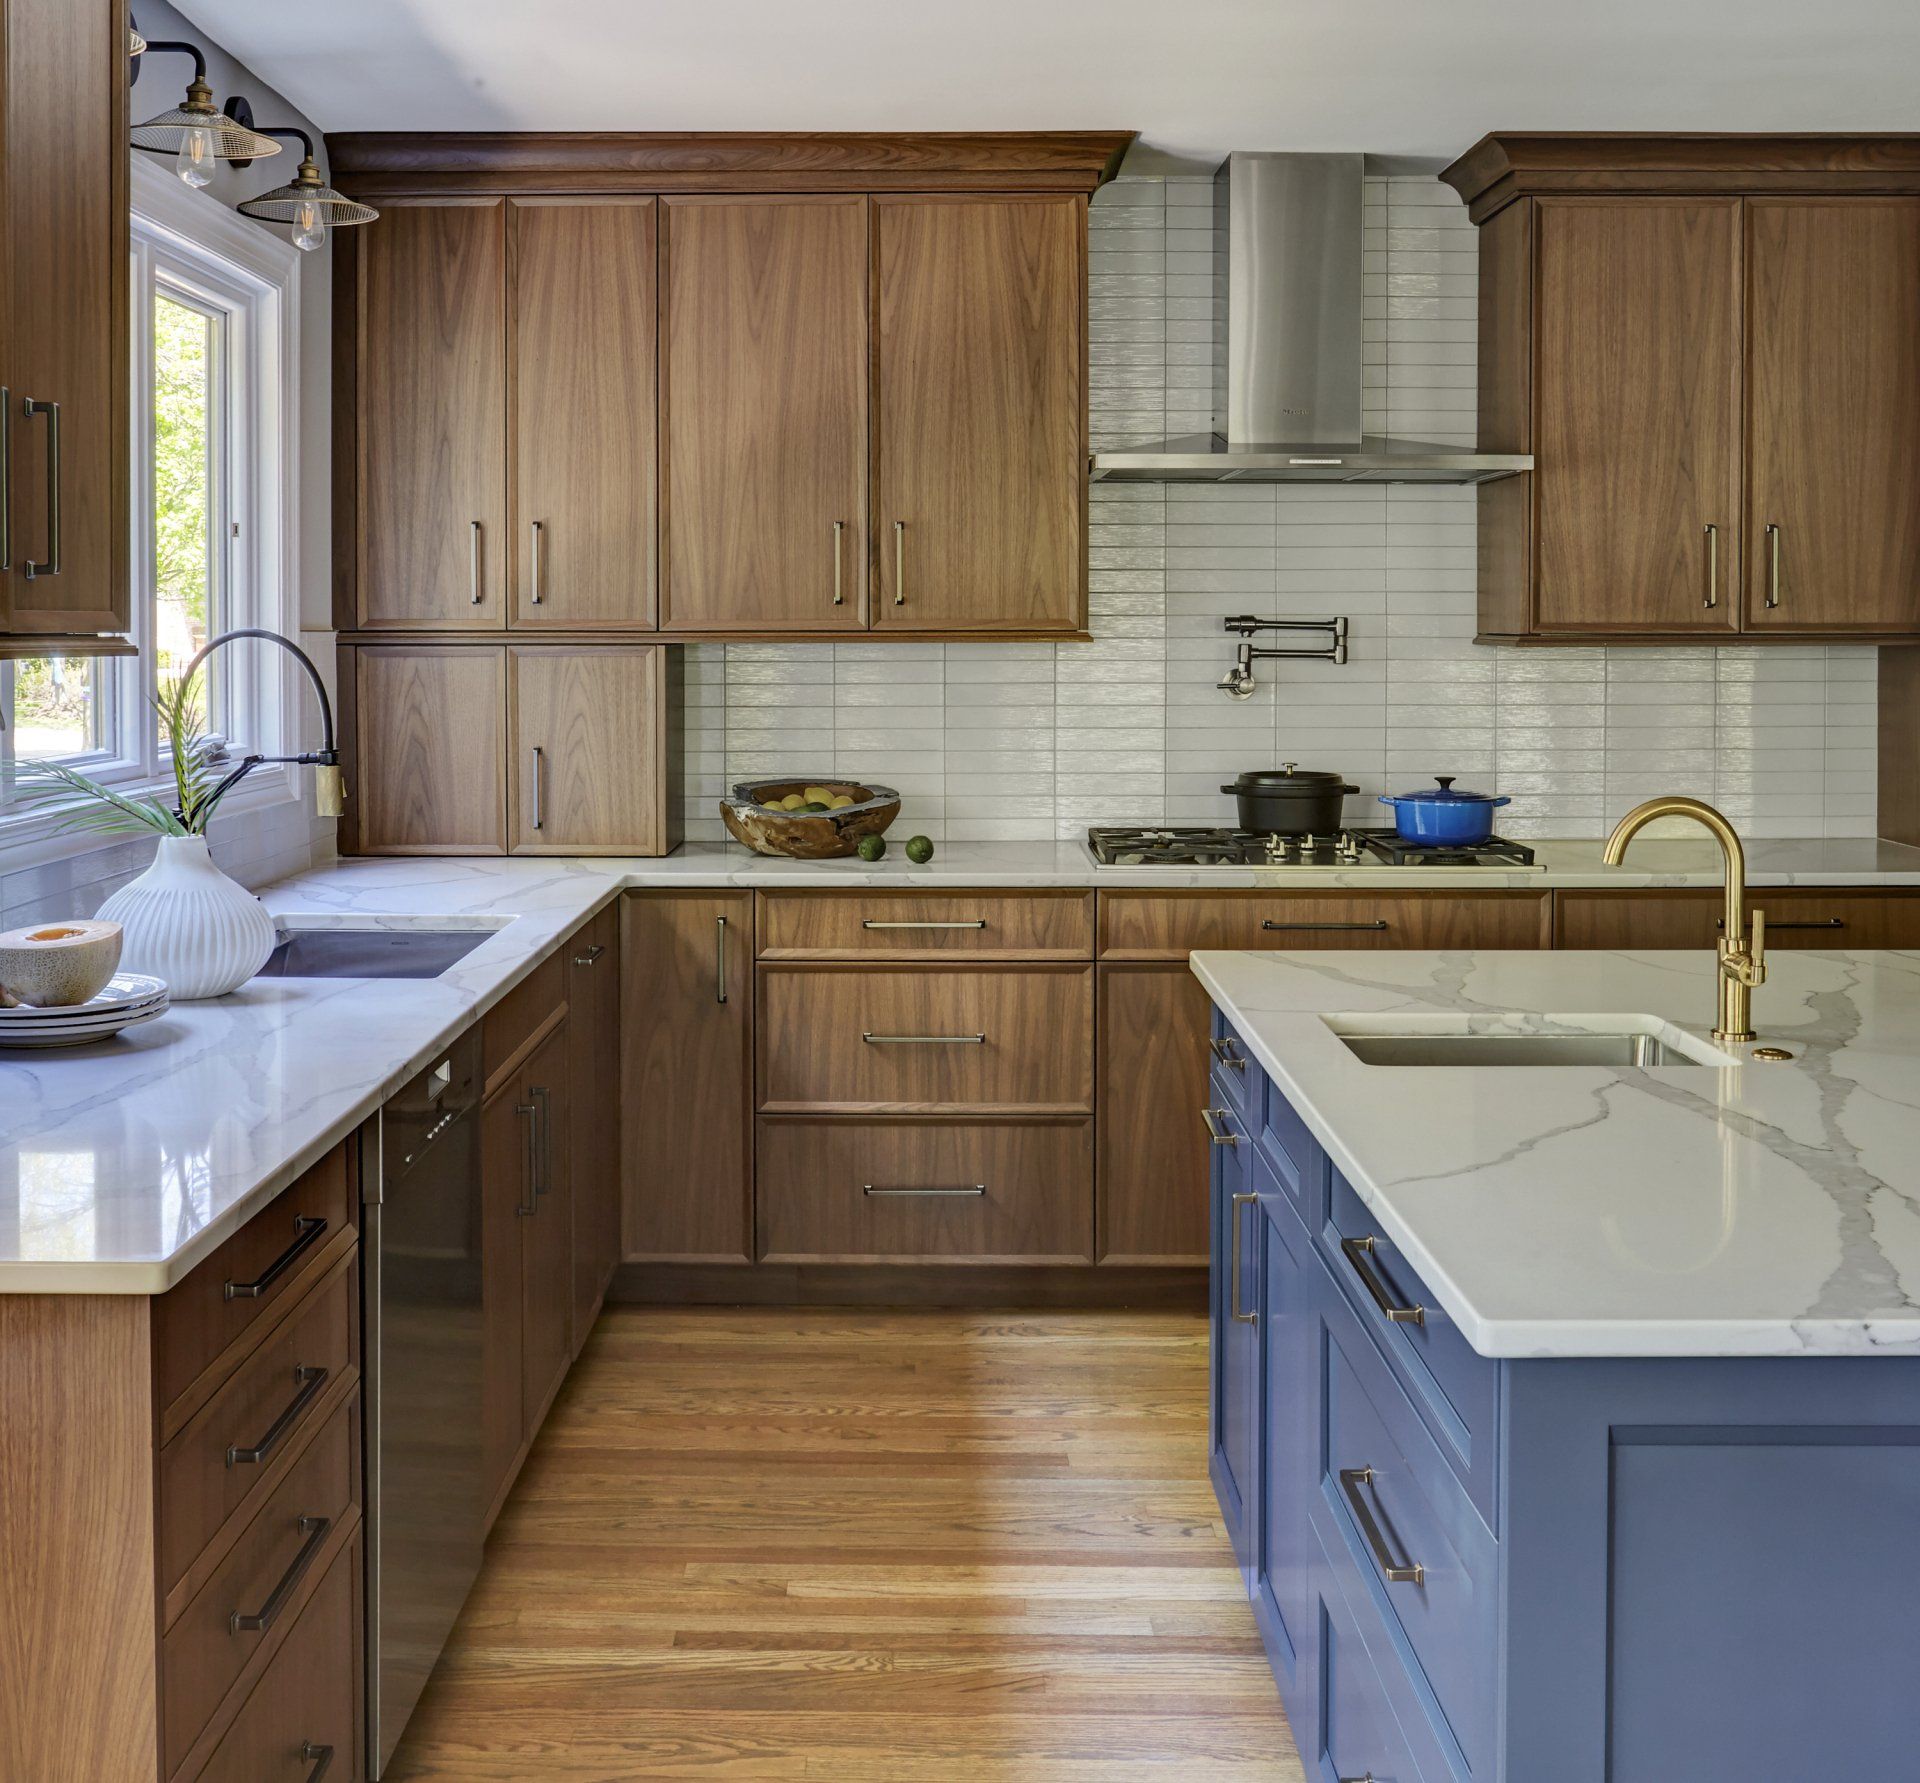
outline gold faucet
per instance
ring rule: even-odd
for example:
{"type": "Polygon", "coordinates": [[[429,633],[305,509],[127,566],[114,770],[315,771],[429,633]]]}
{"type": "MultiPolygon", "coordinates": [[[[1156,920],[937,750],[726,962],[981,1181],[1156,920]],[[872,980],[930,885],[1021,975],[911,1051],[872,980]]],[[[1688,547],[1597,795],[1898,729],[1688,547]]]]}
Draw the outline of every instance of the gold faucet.
{"type": "Polygon", "coordinates": [[[1647,824],[1662,817],[1679,816],[1695,820],[1719,842],[1724,858],[1725,908],[1722,936],[1718,944],[1718,1018],[1711,1038],[1722,1043],[1748,1043],[1756,1038],[1751,1026],[1751,990],[1765,981],[1764,911],[1752,910],[1750,933],[1746,903],[1744,847],[1727,818],[1714,807],[1689,797],[1669,796],[1648,800],[1628,812],[1617,824],[1604,845],[1603,858],[1607,865],[1619,865],[1632,838],[1647,824]]]}

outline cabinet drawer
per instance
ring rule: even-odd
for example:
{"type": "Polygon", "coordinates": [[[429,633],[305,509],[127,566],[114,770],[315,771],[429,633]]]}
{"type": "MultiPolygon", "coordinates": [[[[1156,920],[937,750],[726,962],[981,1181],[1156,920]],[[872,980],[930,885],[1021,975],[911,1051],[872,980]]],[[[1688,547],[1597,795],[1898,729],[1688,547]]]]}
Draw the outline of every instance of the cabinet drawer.
{"type": "Polygon", "coordinates": [[[766,1119],[760,1122],[757,1177],[761,1257],[769,1261],[971,1261],[1053,1263],[1090,1261],[1093,1229],[1092,1137],[1090,1120],[859,1122],[766,1119]]]}
{"type": "Polygon", "coordinates": [[[1324,1220],[1330,1167],[1326,1154],[1278,1087],[1262,1073],[1260,1107],[1248,1115],[1259,1134],[1259,1148],[1309,1233],[1319,1231],[1324,1220]]]}
{"type": "Polygon", "coordinates": [[[337,1552],[284,1642],[195,1783],[307,1783],[323,1775],[329,1783],[353,1783],[365,1774],[360,1752],[359,1665],[360,1540],[357,1536],[337,1552]]]}
{"type": "Polygon", "coordinates": [[[1311,1515],[1329,1554],[1346,1553],[1362,1589],[1407,1645],[1406,1670],[1422,1674],[1438,1711],[1436,1735],[1457,1745],[1474,1774],[1491,1775],[1498,1656],[1497,1545],[1460,1483],[1342,1297],[1322,1280],[1316,1300],[1324,1326],[1325,1446],[1311,1515]],[[1417,1568],[1420,1578],[1388,1577],[1388,1568],[1417,1568]]]}
{"type": "Polygon", "coordinates": [[[1220,1094],[1226,1104],[1242,1116],[1243,1123],[1250,1126],[1256,1124],[1264,1074],[1250,1058],[1243,1043],[1224,1014],[1216,1006],[1212,1011],[1208,1048],[1212,1080],[1220,1086],[1220,1094]]]}
{"type": "Polygon", "coordinates": [[[1210,949],[1533,948],[1546,945],[1551,935],[1550,893],[1494,892],[1323,893],[1255,890],[1187,893],[1103,892],[1100,896],[1100,953],[1103,958],[1184,958],[1190,951],[1210,949]]]}
{"type": "Polygon", "coordinates": [[[169,1593],[231,1516],[246,1500],[259,1500],[285,1472],[298,1435],[345,1394],[357,1359],[357,1253],[341,1261],[280,1327],[245,1360],[220,1390],[161,1450],[159,1469],[159,1539],[162,1595],[169,1593]]]}
{"type": "Polygon", "coordinates": [[[310,1285],[321,1258],[357,1222],[356,1189],[344,1144],[330,1152],[156,1302],[153,1309],[156,1394],[164,1428],[174,1404],[229,1347],[266,1315],[275,1315],[310,1285]]]}
{"type": "Polygon", "coordinates": [[[1395,1697],[1389,1686],[1391,1652],[1376,1657],[1374,1648],[1387,1646],[1376,1621],[1347,1600],[1330,1566],[1319,1577],[1317,1595],[1320,1724],[1310,1776],[1347,1783],[1454,1783],[1454,1773],[1431,1756],[1423,1769],[1395,1708],[1395,1697]]]}
{"type": "Polygon", "coordinates": [[[359,1500],[358,1396],[345,1399],[288,1468],[232,1548],[164,1636],[162,1666],[167,1775],[173,1774],[245,1666],[265,1643],[282,1636],[302,1579],[344,1524],[359,1500]],[[249,1625],[235,1627],[235,1617],[248,1618],[249,1625]]]}
{"type": "Polygon", "coordinates": [[[760,957],[780,959],[935,959],[963,956],[1039,959],[1086,959],[1093,954],[1093,893],[1078,891],[1021,893],[969,892],[906,895],[862,891],[768,892],[760,896],[760,957]]]}
{"type": "Polygon", "coordinates": [[[1342,1176],[1329,1170],[1329,1212],[1315,1241],[1327,1268],[1360,1321],[1387,1357],[1397,1378],[1449,1462],[1461,1476],[1483,1518],[1497,1531],[1494,1497],[1499,1363],[1476,1353],[1342,1176]],[[1400,1310],[1419,1309],[1419,1319],[1391,1319],[1381,1300],[1400,1310]]]}
{"type": "Polygon", "coordinates": [[[565,953],[563,949],[547,957],[484,1016],[482,1026],[483,1069],[489,1090],[496,1087],[496,1076],[549,1017],[565,1007],[565,953]]]}
{"type": "MultiPolygon", "coordinates": [[[[1721,936],[1724,899],[1720,890],[1563,891],[1556,894],[1556,945],[1566,948],[1605,949],[1713,948],[1721,936]]],[[[1749,887],[1749,902],[1766,913],[1766,941],[1769,948],[1906,949],[1920,946],[1920,893],[1895,889],[1834,890],[1749,887]]]]}
{"type": "Polygon", "coordinates": [[[1092,968],[921,967],[823,968],[768,966],[760,972],[760,1082],[763,1111],[932,1112],[990,1107],[1036,1112],[1090,1110],[1092,1090],[1092,968]]]}

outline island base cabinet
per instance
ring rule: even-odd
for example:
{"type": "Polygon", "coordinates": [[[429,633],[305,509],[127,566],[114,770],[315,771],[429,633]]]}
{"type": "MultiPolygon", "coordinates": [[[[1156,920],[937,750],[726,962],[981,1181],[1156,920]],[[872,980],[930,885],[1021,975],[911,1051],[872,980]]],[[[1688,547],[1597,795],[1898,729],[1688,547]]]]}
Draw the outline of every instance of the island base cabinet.
{"type": "Polygon", "coordinates": [[[1260,1345],[1256,1301],[1259,1285],[1259,1222],[1251,1210],[1256,1198],[1249,1188],[1250,1146],[1217,1095],[1210,1116],[1217,1125],[1211,1164],[1210,1374],[1209,1469],[1244,1581],[1252,1587],[1258,1461],[1260,1345]]]}

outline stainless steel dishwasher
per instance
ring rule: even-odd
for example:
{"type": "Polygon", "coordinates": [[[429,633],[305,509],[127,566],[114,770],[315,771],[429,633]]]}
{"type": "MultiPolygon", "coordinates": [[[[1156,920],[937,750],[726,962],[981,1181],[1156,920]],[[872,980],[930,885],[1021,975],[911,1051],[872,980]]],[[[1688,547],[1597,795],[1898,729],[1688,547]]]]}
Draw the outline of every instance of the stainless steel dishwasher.
{"type": "Polygon", "coordinates": [[[363,1134],[362,1166],[366,1439],[366,1643],[369,1776],[382,1775],[479,1570],[482,1557],[482,1308],[479,1122],[482,1078],[477,1028],[389,1099],[363,1134]]]}

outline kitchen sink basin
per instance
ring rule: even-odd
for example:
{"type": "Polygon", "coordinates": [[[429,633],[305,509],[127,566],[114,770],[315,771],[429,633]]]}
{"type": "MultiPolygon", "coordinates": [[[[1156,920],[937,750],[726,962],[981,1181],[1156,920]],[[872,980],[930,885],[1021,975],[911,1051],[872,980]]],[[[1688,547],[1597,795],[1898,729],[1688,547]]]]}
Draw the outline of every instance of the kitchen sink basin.
{"type": "Polygon", "coordinates": [[[294,927],[282,924],[277,945],[258,976],[300,978],[435,979],[495,933],[494,927],[294,927]]]}
{"type": "Polygon", "coordinates": [[[1486,1031],[1416,1021],[1400,1027],[1383,1018],[1328,1018],[1328,1024],[1357,1058],[1368,1065],[1412,1067],[1593,1067],[1634,1068],[1684,1066],[1726,1068],[1740,1061],[1668,1024],[1652,1017],[1583,1018],[1569,1017],[1535,1018],[1551,1022],[1551,1029],[1486,1031]]]}

